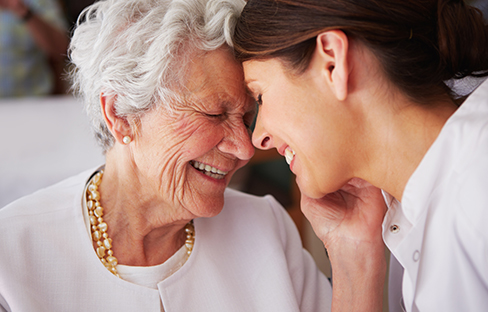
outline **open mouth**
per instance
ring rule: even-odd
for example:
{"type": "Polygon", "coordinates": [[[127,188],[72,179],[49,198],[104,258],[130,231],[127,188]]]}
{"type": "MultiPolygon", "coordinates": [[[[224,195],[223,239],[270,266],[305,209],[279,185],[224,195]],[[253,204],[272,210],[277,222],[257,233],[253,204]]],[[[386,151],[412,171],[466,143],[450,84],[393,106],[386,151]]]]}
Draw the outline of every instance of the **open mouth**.
{"type": "Polygon", "coordinates": [[[209,165],[204,164],[194,160],[193,160],[189,162],[193,167],[208,176],[217,179],[224,179],[228,172],[225,172],[218,169],[209,165]]]}

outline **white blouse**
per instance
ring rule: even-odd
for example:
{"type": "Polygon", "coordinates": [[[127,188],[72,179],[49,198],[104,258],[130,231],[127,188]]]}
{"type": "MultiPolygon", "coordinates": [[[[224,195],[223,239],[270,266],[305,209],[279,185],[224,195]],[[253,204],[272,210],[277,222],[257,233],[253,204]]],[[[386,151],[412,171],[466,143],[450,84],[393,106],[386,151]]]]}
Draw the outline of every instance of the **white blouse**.
{"type": "MultiPolygon", "coordinates": [[[[404,269],[402,288],[403,301],[406,311],[439,311],[446,312],[471,311],[488,311],[488,233],[486,229],[488,218],[488,81],[485,81],[461,106],[446,123],[439,135],[407,183],[401,203],[387,196],[388,210],[383,223],[383,236],[385,243],[404,269]]],[[[401,308],[397,303],[395,312],[401,308]]]]}
{"type": "Polygon", "coordinates": [[[252,196],[228,189],[225,193],[225,203],[222,212],[214,218],[195,218],[194,224],[196,236],[192,254],[180,269],[156,284],[158,289],[144,286],[116,277],[105,268],[96,254],[83,217],[82,201],[84,186],[94,170],[90,170],[16,201],[0,210],[0,311],[30,312],[75,311],[133,311],[160,312],[163,306],[165,312],[193,311],[204,312],[230,311],[235,312],[278,311],[282,312],[331,311],[331,286],[326,278],[317,268],[312,258],[303,248],[297,229],[287,213],[274,198],[252,196]]]}

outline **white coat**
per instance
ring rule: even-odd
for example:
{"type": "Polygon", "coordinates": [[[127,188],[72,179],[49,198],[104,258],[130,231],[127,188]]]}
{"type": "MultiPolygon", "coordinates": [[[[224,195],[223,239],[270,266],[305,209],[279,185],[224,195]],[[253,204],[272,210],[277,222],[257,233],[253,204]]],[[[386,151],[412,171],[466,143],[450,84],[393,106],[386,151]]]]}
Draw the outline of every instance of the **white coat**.
{"type": "MultiPolygon", "coordinates": [[[[407,183],[401,203],[390,198],[388,211],[383,224],[383,234],[385,242],[404,270],[402,286],[403,301],[407,312],[414,311],[431,312],[488,311],[488,233],[486,229],[488,222],[488,79],[467,99],[445,124],[439,135],[407,183]]],[[[391,311],[399,311],[399,295],[390,303],[391,311]]],[[[395,294],[395,289],[390,289],[390,294],[395,294]]]]}

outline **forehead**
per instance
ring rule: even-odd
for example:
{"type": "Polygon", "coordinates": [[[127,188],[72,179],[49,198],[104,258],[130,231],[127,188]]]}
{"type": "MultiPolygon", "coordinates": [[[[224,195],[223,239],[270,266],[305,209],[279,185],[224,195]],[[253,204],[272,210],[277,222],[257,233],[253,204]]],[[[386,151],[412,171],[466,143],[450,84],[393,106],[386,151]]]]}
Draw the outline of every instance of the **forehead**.
{"type": "Polygon", "coordinates": [[[263,60],[253,60],[247,61],[243,63],[243,69],[245,77],[245,84],[248,85],[252,84],[254,82],[270,82],[274,81],[279,78],[284,76],[288,77],[288,75],[285,75],[285,70],[282,63],[276,59],[267,59],[263,60]]]}
{"type": "Polygon", "coordinates": [[[242,67],[234,58],[231,52],[225,48],[221,48],[216,50],[194,57],[190,63],[185,86],[190,102],[198,101],[227,103],[236,106],[245,106],[249,105],[249,99],[245,89],[243,72],[242,67]]]}

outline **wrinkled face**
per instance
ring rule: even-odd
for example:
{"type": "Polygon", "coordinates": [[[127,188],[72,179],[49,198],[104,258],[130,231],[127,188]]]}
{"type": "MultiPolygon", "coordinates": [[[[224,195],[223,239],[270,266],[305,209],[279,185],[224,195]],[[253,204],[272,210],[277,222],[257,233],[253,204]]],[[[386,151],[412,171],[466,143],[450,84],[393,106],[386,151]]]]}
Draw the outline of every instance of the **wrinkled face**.
{"type": "Polygon", "coordinates": [[[220,212],[223,206],[223,193],[235,171],[247,163],[254,153],[254,148],[251,143],[249,128],[255,115],[255,102],[247,95],[244,84],[242,68],[233,58],[232,54],[226,49],[219,49],[193,60],[190,66],[189,79],[185,86],[187,90],[184,103],[171,103],[174,108],[171,112],[165,108],[154,109],[141,117],[137,138],[134,142],[133,155],[135,166],[147,196],[154,196],[154,200],[170,207],[175,219],[214,216],[220,212]]]}
{"type": "Polygon", "coordinates": [[[276,148],[278,152],[286,158],[291,170],[296,176],[297,183],[300,188],[301,192],[312,198],[319,198],[340,188],[350,177],[348,165],[349,140],[353,134],[349,126],[346,108],[340,106],[323,84],[318,71],[308,68],[306,72],[297,77],[286,72],[278,60],[272,59],[263,61],[253,60],[243,63],[246,83],[250,92],[259,104],[259,110],[256,127],[253,133],[253,144],[258,148],[265,149],[276,148]]]}

